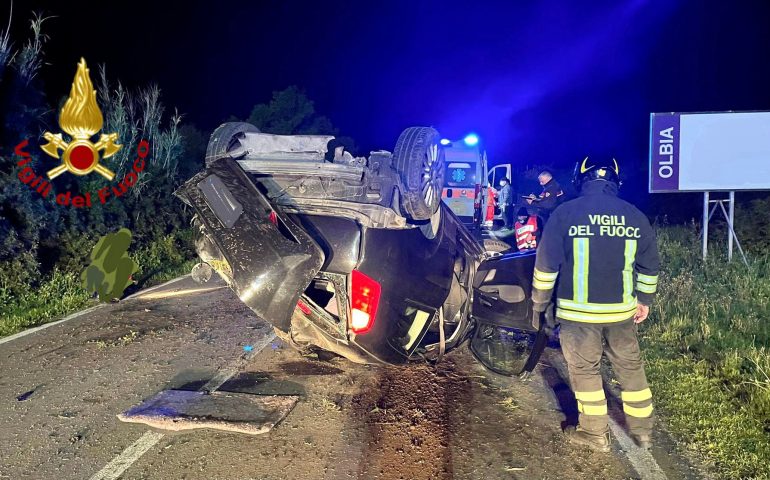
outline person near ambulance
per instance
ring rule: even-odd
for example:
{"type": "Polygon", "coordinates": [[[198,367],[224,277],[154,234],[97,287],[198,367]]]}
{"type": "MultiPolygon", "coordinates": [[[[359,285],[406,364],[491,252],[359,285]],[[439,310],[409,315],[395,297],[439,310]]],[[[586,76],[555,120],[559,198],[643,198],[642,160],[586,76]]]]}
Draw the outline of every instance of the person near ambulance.
{"type": "Polygon", "coordinates": [[[545,312],[556,286],[556,317],[561,326],[560,339],[579,413],[579,425],[565,429],[568,441],[606,452],[610,450],[607,407],[600,369],[602,353],[608,358],[622,389],[621,398],[631,437],[638,446],[651,449],[653,420],[652,395],[647,382],[637,339],[637,325],[646,319],[657,288],[659,259],[654,231],[645,215],[632,205],[618,198],[619,169],[616,161],[593,163],[587,158],[576,166],[573,183],[581,196],[560,206],[552,214],[538,247],[533,282],[533,322],[539,324],[540,312],[545,312]]]}
{"type": "Polygon", "coordinates": [[[504,228],[510,230],[513,226],[513,209],[514,201],[513,197],[514,195],[509,178],[505,177],[500,180],[500,187],[498,195],[498,203],[504,223],[504,228]]]}
{"type": "Polygon", "coordinates": [[[491,228],[494,224],[495,208],[497,205],[497,193],[495,189],[490,184],[487,188],[487,203],[484,221],[482,226],[491,228]]]}
{"type": "Polygon", "coordinates": [[[539,218],[534,215],[529,215],[528,210],[521,207],[517,213],[517,219],[514,228],[517,247],[519,251],[527,251],[536,249],[542,230],[539,218]]]}
{"type": "Polygon", "coordinates": [[[554,179],[552,173],[544,169],[538,176],[538,182],[543,188],[542,192],[536,197],[533,193],[525,198],[526,202],[536,208],[537,215],[541,217],[545,223],[554,209],[561,203],[564,198],[564,193],[558,182],[554,179]]]}

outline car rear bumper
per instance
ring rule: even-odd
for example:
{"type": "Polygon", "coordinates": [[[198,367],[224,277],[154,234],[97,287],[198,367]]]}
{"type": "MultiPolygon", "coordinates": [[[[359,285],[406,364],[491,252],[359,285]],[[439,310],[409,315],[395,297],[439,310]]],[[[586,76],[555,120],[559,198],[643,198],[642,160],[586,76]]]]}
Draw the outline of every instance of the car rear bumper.
{"type": "MultiPolygon", "coordinates": [[[[407,357],[388,355],[383,356],[366,350],[353,341],[337,336],[324,325],[324,320],[319,316],[324,315],[318,311],[316,306],[305,303],[313,311],[309,316],[298,307],[294,311],[291,321],[291,341],[298,347],[314,346],[340,355],[356,363],[367,364],[402,364],[408,361],[407,357]]],[[[309,302],[303,297],[302,301],[309,302]]]]}

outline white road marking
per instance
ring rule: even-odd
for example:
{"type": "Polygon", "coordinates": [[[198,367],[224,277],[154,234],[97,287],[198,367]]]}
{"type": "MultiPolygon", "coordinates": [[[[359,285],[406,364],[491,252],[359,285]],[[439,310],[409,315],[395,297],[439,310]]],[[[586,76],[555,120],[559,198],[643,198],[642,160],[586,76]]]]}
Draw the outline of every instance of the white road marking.
{"type": "Polygon", "coordinates": [[[155,445],[164,437],[163,433],[152,431],[146,431],[140,438],[111,461],[101,470],[89,480],[99,480],[116,479],[141,456],[155,445]]]}
{"type": "Polygon", "coordinates": [[[107,305],[108,304],[100,304],[72,314],[60,320],[22,331],[13,335],[0,339],[0,344],[6,343],[28,335],[65,322],[99,309],[107,305]]]}
{"type": "Polygon", "coordinates": [[[186,274],[150,288],[138,291],[122,300],[123,301],[129,300],[141,295],[157,290],[163,287],[171,284],[186,278],[190,277],[190,274],[186,274]]]}
{"type": "MultiPolygon", "coordinates": [[[[90,480],[116,480],[145,453],[158,443],[166,435],[159,432],[147,431],[136,441],[111,461],[102,469],[90,478],[90,480]]],[[[247,352],[239,358],[238,362],[232,367],[222,370],[198,390],[215,391],[240,370],[243,364],[260,352],[276,338],[274,331],[270,331],[252,346],[252,350],[247,352]]]]}
{"type": "Polygon", "coordinates": [[[152,293],[143,293],[139,296],[134,298],[137,300],[156,300],[168,298],[185,296],[197,294],[209,293],[217,290],[229,288],[226,284],[221,286],[205,288],[177,289],[152,293]]]}
{"type": "MultiPolygon", "coordinates": [[[[60,320],[45,324],[34,328],[28,329],[7,337],[0,339],[0,344],[7,343],[17,339],[71,320],[109,305],[102,303],[72,314],[60,320]]],[[[122,300],[125,301],[137,296],[138,295],[153,291],[188,277],[190,275],[185,275],[171,280],[162,284],[135,293],[122,300]]]]}
{"type": "MultiPolygon", "coordinates": [[[[622,451],[625,455],[638,475],[645,480],[665,480],[668,478],[660,467],[650,451],[636,446],[623,428],[610,416],[609,419],[609,427],[614,437],[620,445],[622,451]]],[[[553,358],[553,366],[564,379],[569,378],[566,366],[563,359],[559,357],[553,358]]]]}
{"type": "Polygon", "coordinates": [[[276,337],[276,336],[273,330],[259,340],[256,344],[252,345],[252,350],[243,355],[240,362],[236,365],[230,368],[222,370],[201,388],[201,390],[214,391],[220,388],[222,385],[239,371],[243,364],[249,360],[273,341],[276,337]]]}
{"type": "Polygon", "coordinates": [[[609,418],[609,425],[613,435],[620,445],[623,451],[637,473],[645,480],[666,480],[667,477],[654,458],[650,451],[637,447],[621,426],[612,418],[609,418]]]}

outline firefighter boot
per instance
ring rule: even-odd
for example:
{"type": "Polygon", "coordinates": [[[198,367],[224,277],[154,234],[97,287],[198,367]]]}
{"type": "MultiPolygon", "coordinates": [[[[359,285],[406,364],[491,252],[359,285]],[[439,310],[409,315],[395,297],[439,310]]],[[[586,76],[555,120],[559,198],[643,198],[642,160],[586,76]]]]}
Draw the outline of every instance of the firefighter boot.
{"type": "Polygon", "coordinates": [[[586,446],[595,451],[602,452],[610,452],[610,434],[608,430],[601,434],[594,434],[584,430],[578,425],[577,427],[573,426],[568,426],[564,431],[570,443],[586,446]]]}
{"type": "Polygon", "coordinates": [[[652,448],[652,439],[651,435],[645,434],[631,434],[631,438],[638,447],[648,450],[652,448]]]}

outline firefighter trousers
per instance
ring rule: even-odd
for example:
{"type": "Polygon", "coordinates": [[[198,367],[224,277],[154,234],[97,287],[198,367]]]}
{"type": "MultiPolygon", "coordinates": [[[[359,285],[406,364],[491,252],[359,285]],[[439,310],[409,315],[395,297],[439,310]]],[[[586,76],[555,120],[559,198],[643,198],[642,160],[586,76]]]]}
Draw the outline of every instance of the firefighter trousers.
{"type": "Polygon", "coordinates": [[[630,320],[615,324],[597,325],[566,321],[561,322],[559,338],[564,356],[567,361],[571,385],[577,399],[580,426],[589,433],[600,434],[608,430],[607,404],[600,369],[602,353],[606,355],[621,386],[621,397],[628,427],[631,434],[651,435],[653,423],[652,409],[652,397],[645,374],[637,337],[637,326],[630,320]]]}

